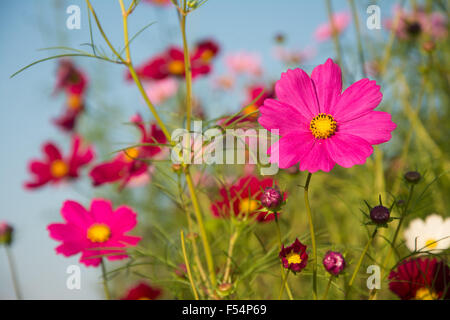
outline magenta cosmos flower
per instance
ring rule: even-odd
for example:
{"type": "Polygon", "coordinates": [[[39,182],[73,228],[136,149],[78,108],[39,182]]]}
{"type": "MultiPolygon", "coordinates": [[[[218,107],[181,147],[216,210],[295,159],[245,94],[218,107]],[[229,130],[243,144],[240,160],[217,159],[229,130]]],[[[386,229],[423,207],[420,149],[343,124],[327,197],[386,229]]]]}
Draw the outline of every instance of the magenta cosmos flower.
{"type": "Polygon", "coordinates": [[[310,76],[300,69],[289,70],[281,75],[281,79],[276,84],[275,90],[278,100],[266,99],[260,110],[261,115],[258,120],[263,127],[270,131],[280,135],[281,139],[271,146],[269,150],[271,163],[278,163],[280,168],[288,168],[298,163],[301,171],[307,170],[312,173],[320,170],[328,172],[337,164],[343,167],[348,168],[356,164],[363,164],[373,151],[372,145],[383,143],[391,139],[391,133],[397,125],[392,122],[389,113],[374,110],[382,100],[382,94],[376,82],[368,79],[358,80],[342,93],[342,80],[340,67],[329,58],[326,63],[315,68],[310,76]]]}
{"type": "Polygon", "coordinates": [[[66,223],[58,223],[50,224],[47,228],[52,239],[63,242],[55,249],[58,254],[62,254],[67,257],[81,253],[80,263],[90,266],[97,267],[100,263],[103,255],[109,260],[120,260],[128,257],[124,249],[119,249],[137,245],[142,238],[125,234],[134,228],[137,222],[136,217],[136,213],[130,208],[126,206],[120,206],[114,211],[110,201],[102,199],[94,199],[91,204],[89,211],[75,201],[66,201],[60,211],[66,223]]]}
{"type": "Polygon", "coordinates": [[[82,146],[82,140],[80,136],[74,135],[72,138],[72,149],[70,155],[66,157],[62,155],[60,150],[56,145],[51,142],[48,142],[43,145],[42,150],[45,156],[43,160],[31,160],[28,166],[30,171],[33,176],[32,180],[25,183],[25,189],[35,189],[50,183],[58,183],[64,180],[71,180],[79,177],[79,170],[93,160],[95,155],[93,148],[90,146],[82,146]]]}

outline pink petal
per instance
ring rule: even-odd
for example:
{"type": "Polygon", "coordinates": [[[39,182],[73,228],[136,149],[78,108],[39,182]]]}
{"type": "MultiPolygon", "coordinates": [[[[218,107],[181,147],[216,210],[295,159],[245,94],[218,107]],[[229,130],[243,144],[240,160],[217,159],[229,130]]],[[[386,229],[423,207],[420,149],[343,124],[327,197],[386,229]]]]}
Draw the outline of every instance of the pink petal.
{"type": "Polygon", "coordinates": [[[61,213],[64,218],[68,223],[73,224],[85,230],[89,224],[90,225],[93,221],[91,216],[85,208],[78,203],[74,201],[69,200],[64,202],[63,207],[62,205],[61,213]]]}
{"type": "Polygon", "coordinates": [[[77,227],[76,225],[70,224],[54,223],[56,224],[51,224],[46,228],[49,232],[51,238],[56,240],[73,242],[76,241],[80,242],[85,240],[85,233],[83,229],[77,227]]]}
{"type": "Polygon", "coordinates": [[[101,262],[101,258],[97,256],[101,255],[100,251],[96,250],[84,250],[79,261],[87,266],[99,267],[97,266],[99,266],[101,262]]]}
{"type": "Polygon", "coordinates": [[[342,79],[341,70],[338,64],[334,63],[332,59],[328,59],[325,64],[319,65],[314,69],[311,75],[311,79],[314,81],[317,95],[319,103],[319,108],[321,113],[330,113],[330,109],[335,105],[339,98],[341,94],[342,90],[342,79]]]}
{"type": "Polygon", "coordinates": [[[137,223],[136,214],[132,209],[126,206],[119,206],[121,207],[117,208],[113,215],[111,223],[111,228],[115,231],[113,232],[123,233],[131,230],[135,227],[137,223]]]}
{"type": "Polygon", "coordinates": [[[59,160],[62,159],[62,156],[59,150],[54,144],[49,142],[44,145],[43,148],[44,153],[46,154],[49,161],[59,160]]]}
{"type": "Polygon", "coordinates": [[[319,107],[317,101],[314,84],[306,72],[298,68],[293,70],[287,70],[284,74],[283,72],[280,79],[276,84],[275,88],[277,99],[293,107],[307,119],[311,119],[319,113],[319,107]]]}
{"type": "Polygon", "coordinates": [[[302,171],[307,171],[313,173],[320,170],[325,172],[329,172],[334,167],[335,163],[331,158],[328,152],[327,147],[328,139],[322,140],[324,139],[318,139],[320,140],[315,140],[314,144],[308,154],[305,154],[300,163],[299,169],[302,171]]]}
{"type": "Polygon", "coordinates": [[[58,253],[56,254],[62,254],[67,257],[74,255],[80,252],[85,248],[81,242],[65,242],[58,247],[54,250],[58,253]]]}
{"type": "Polygon", "coordinates": [[[281,138],[281,139],[272,145],[269,150],[271,163],[278,163],[279,168],[288,168],[299,162],[305,154],[309,152],[312,147],[314,142],[314,138],[310,132],[305,132],[295,131],[289,133],[281,138]]]}
{"type": "Polygon", "coordinates": [[[113,210],[112,205],[110,201],[105,199],[94,199],[91,204],[90,211],[94,218],[95,222],[109,224],[111,221],[113,217],[113,210]]]}
{"type": "Polygon", "coordinates": [[[283,102],[271,99],[266,99],[263,106],[259,108],[261,114],[258,121],[264,128],[270,131],[277,129],[279,130],[279,135],[283,136],[293,131],[300,131],[305,132],[309,131],[309,122],[293,107],[283,102]]]}
{"type": "Polygon", "coordinates": [[[365,115],[356,119],[343,123],[339,125],[339,132],[354,135],[359,137],[365,140],[372,145],[386,142],[391,139],[391,132],[396,128],[396,124],[391,121],[391,116],[389,113],[380,111],[372,111],[365,115]]]}
{"type": "Polygon", "coordinates": [[[357,164],[364,164],[367,158],[372,154],[373,150],[372,146],[365,140],[357,136],[352,135],[344,133],[339,133],[327,139],[326,147],[332,160],[341,166],[347,168],[351,167],[357,164]]]}
{"type": "Polygon", "coordinates": [[[137,236],[130,236],[124,235],[116,240],[122,243],[127,246],[135,246],[139,243],[142,238],[137,236]]]}
{"type": "Polygon", "coordinates": [[[376,108],[381,101],[383,96],[380,90],[380,86],[376,85],[376,81],[372,81],[366,78],[367,79],[362,79],[354,83],[344,91],[335,105],[330,107],[330,112],[335,118],[339,124],[343,122],[349,121],[364,115],[376,108]]]}

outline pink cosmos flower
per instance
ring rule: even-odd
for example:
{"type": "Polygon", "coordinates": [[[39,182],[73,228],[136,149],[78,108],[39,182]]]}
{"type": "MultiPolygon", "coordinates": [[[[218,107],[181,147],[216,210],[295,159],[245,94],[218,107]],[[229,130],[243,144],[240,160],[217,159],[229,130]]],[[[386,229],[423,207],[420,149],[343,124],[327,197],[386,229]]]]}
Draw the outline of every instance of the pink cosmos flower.
{"type": "Polygon", "coordinates": [[[164,7],[168,6],[173,2],[170,0],[143,0],[147,3],[162,7],[164,7]]]}
{"type": "Polygon", "coordinates": [[[363,164],[373,151],[372,145],[383,143],[391,140],[391,133],[397,125],[392,122],[389,113],[374,110],[382,100],[382,94],[376,82],[365,79],[359,80],[342,92],[342,80],[340,67],[329,58],[326,63],[315,67],[310,77],[307,73],[300,69],[289,70],[281,75],[281,79],[276,84],[275,89],[278,100],[270,99],[265,100],[264,104],[260,109],[261,115],[257,121],[269,131],[279,130],[280,140],[271,146],[269,150],[271,163],[278,163],[280,168],[288,168],[299,162],[300,171],[306,170],[312,173],[321,170],[329,173],[336,163],[343,167],[348,168],[356,164],[363,164]]]}
{"type": "Polygon", "coordinates": [[[45,160],[32,160],[29,164],[29,171],[34,175],[33,180],[25,183],[25,188],[32,189],[40,187],[48,183],[57,183],[66,179],[73,179],[78,177],[80,168],[92,161],[95,155],[92,147],[89,146],[82,148],[82,140],[80,136],[76,135],[72,137],[72,150],[70,155],[66,157],[63,156],[57,146],[50,142],[44,144],[42,149],[45,155],[45,160]]]}
{"type": "MultiPolygon", "coordinates": [[[[150,160],[163,155],[163,147],[152,145],[144,145],[146,146],[133,147],[119,153],[114,159],[100,164],[94,167],[89,174],[92,179],[94,187],[109,183],[121,182],[120,188],[123,188],[135,179],[138,179],[135,185],[141,185],[142,182],[149,181],[149,171],[151,168],[148,163],[142,160],[150,160]]],[[[140,115],[138,114],[131,118],[131,122],[141,131],[141,144],[154,144],[156,143],[163,144],[167,141],[165,136],[161,129],[155,124],[151,124],[149,130],[146,128],[140,115]]]]}
{"type": "Polygon", "coordinates": [[[315,32],[315,36],[318,41],[325,41],[329,39],[333,36],[333,32],[335,32],[339,35],[346,29],[349,24],[351,20],[351,15],[347,12],[339,12],[332,15],[332,23],[328,22],[321,25],[317,28],[315,32]]]}
{"type": "Polygon", "coordinates": [[[130,208],[126,206],[121,206],[113,210],[110,200],[100,199],[93,199],[90,208],[87,210],[80,204],[74,201],[65,201],[61,210],[61,214],[66,223],[56,223],[50,224],[47,228],[52,239],[62,242],[55,250],[58,254],[62,254],[67,257],[81,253],[81,257],[79,261],[87,266],[92,266],[97,267],[101,262],[102,256],[105,256],[110,261],[124,259],[128,257],[124,249],[131,246],[136,246],[142,238],[125,234],[134,228],[137,222],[136,213],[130,208]]]}
{"type": "Polygon", "coordinates": [[[261,59],[260,55],[256,53],[251,53],[242,51],[240,52],[232,53],[225,57],[225,61],[226,65],[231,72],[237,74],[248,74],[253,76],[257,76],[261,75],[262,71],[261,64],[261,59]]]}
{"type": "Polygon", "coordinates": [[[427,13],[424,9],[419,7],[417,10],[407,11],[398,5],[394,7],[393,18],[385,21],[386,27],[394,31],[399,39],[406,40],[411,40],[422,35],[428,36],[435,40],[438,40],[446,38],[448,33],[447,26],[447,19],[442,13],[438,12],[427,13]]]}
{"type": "Polygon", "coordinates": [[[178,89],[178,82],[173,78],[167,78],[161,80],[149,82],[146,88],[146,92],[150,100],[155,104],[160,104],[164,102],[173,96],[174,96],[178,89]]]}

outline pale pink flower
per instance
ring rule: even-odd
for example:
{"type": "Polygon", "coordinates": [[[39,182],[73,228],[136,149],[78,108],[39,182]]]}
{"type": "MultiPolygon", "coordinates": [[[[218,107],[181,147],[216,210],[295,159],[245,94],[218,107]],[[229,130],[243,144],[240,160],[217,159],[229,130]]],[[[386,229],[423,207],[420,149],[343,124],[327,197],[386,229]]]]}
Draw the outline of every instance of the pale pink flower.
{"type": "Polygon", "coordinates": [[[225,61],[226,65],[231,72],[237,74],[247,74],[255,76],[261,75],[262,71],[261,65],[262,61],[260,54],[243,51],[239,51],[241,52],[236,52],[229,55],[225,57],[225,61]]]}
{"type": "Polygon", "coordinates": [[[332,15],[332,24],[330,21],[321,25],[317,28],[315,32],[315,36],[318,41],[325,41],[329,39],[333,36],[333,31],[339,35],[346,29],[349,24],[351,20],[351,15],[347,12],[339,12],[332,15]]]}
{"type": "Polygon", "coordinates": [[[178,89],[179,85],[176,79],[170,78],[166,78],[166,79],[149,82],[146,88],[147,95],[152,103],[159,104],[163,103],[170,98],[175,95],[178,89]]]}

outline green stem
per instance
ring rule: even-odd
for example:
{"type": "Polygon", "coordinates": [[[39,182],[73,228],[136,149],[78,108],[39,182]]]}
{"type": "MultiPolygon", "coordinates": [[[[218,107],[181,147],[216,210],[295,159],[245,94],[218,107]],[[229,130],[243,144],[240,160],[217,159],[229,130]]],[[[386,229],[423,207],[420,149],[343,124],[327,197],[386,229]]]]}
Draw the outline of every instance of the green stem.
{"type": "Polygon", "coordinates": [[[186,33],[186,15],[181,15],[181,28],[183,43],[184,58],[186,85],[186,123],[187,131],[190,131],[191,122],[192,106],[192,77],[190,61],[189,47],[187,42],[186,33]]]}
{"type": "Polygon", "coordinates": [[[355,269],[349,282],[349,287],[348,289],[350,290],[357,275],[359,271],[365,256],[366,256],[368,250],[377,232],[377,228],[375,228],[374,233],[373,231],[372,235],[367,242],[366,246],[365,246],[355,269]]]}
{"type": "MultiPolygon", "coordinates": [[[[290,273],[290,272],[289,268],[285,276],[283,276],[283,281],[282,286],[281,286],[279,295],[278,300],[281,300],[282,299],[283,291],[284,293],[284,288],[285,288],[287,284],[287,280],[290,273]]],[[[293,300],[293,299],[290,295],[290,299],[293,300]]],[[[282,274],[284,275],[284,271],[282,274]]]]}
{"type": "Polygon", "coordinates": [[[342,63],[341,50],[339,38],[339,35],[336,28],[333,17],[333,11],[332,7],[331,2],[330,0],[326,0],[326,4],[329,21],[332,28],[332,35],[335,47],[337,57],[337,61],[340,66],[343,67],[342,63]]]}
{"type": "Polygon", "coordinates": [[[106,271],[106,267],[104,262],[104,258],[101,258],[101,267],[102,273],[103,285],[105,296],[107,300],[111,300],[111,297],[107,282],[106,271]]]}
{"type": "MultiPolygon", "coordinates": [[[[287,281],[287,275],[289,272],[285,274],[284,268],[282,264],[280,264],[281,275],[282,279],[282,285],[280,289],[280,300],[283,293],[285,287],[290,300],[294,300],[291,290],[287,281]]],[[[276,226],[278,239],[280,249],[281,251],[282,245],[281,232],[280,230],[277,213],[276,212],[274,213],[276,226]]]]}
{"type": "Polygon", "coordinates": [[[308,197],[309,187],[310,182],[312,175],[311,173],[308,173],[304,188],[304,197],[306,210],[309,223],[310,234],[312,245],[312,250],[313,258],[312,256],[313,278],[313,297],[316,301],[317,299],[317,251],[315,234],[314,229],[313,220],[308,197]]]}
{"type": "Polygon", "coordinates": [[[331,286],[332,280],[333,280],[333,276],[331,274],[325,291],[325,292],[322,298],[322,300],[323,300],[327,299],[328,293],[331,286]]]}
{"type": "Polygon", "coordinates": [[[358,52],[358,56],[360,61],[361,69],[364,78],[366,78],[367,77],[365,68],[365,64],[364,53],[361,39],[361,35],[359,23],[359,18],[357,12],[356,6],[354,0],[349,0],[350,5],[353,17],[356,35],[358,52]]]}
{"type": "Polygon", "coordinates": [[[13,284],[14,289],[17,300],[21,300],[23,299],[20,288],[17,275],[13,256],[8,245],[5,245],[5,249],[10,269],[11,277],[13,284]]]}
{"type": "Polygon", "coordinates": [[[199,300],[199,297],[193,281],[192,275],[189,262],[186,251],[184,236],[184,234],[182,230],[180,232],[182,251],[186,267],[188,277],[195,299],[195,300],[199,300]]]}
{"type": "Polygon", "coordinates": [[[208,268],[210,276],[210,280],[213,288],[215,287],[216,283],[216,278],[214,264],[210,247],[205,227],[204,228],[203,218],[201,210],[192,180],[190,173],[189,167],[185,167],[185,173],[187,185],[191,196],[191,199],[199,229],[200,233],[200,237],[201,237],[206,258],[208,268]]]}

